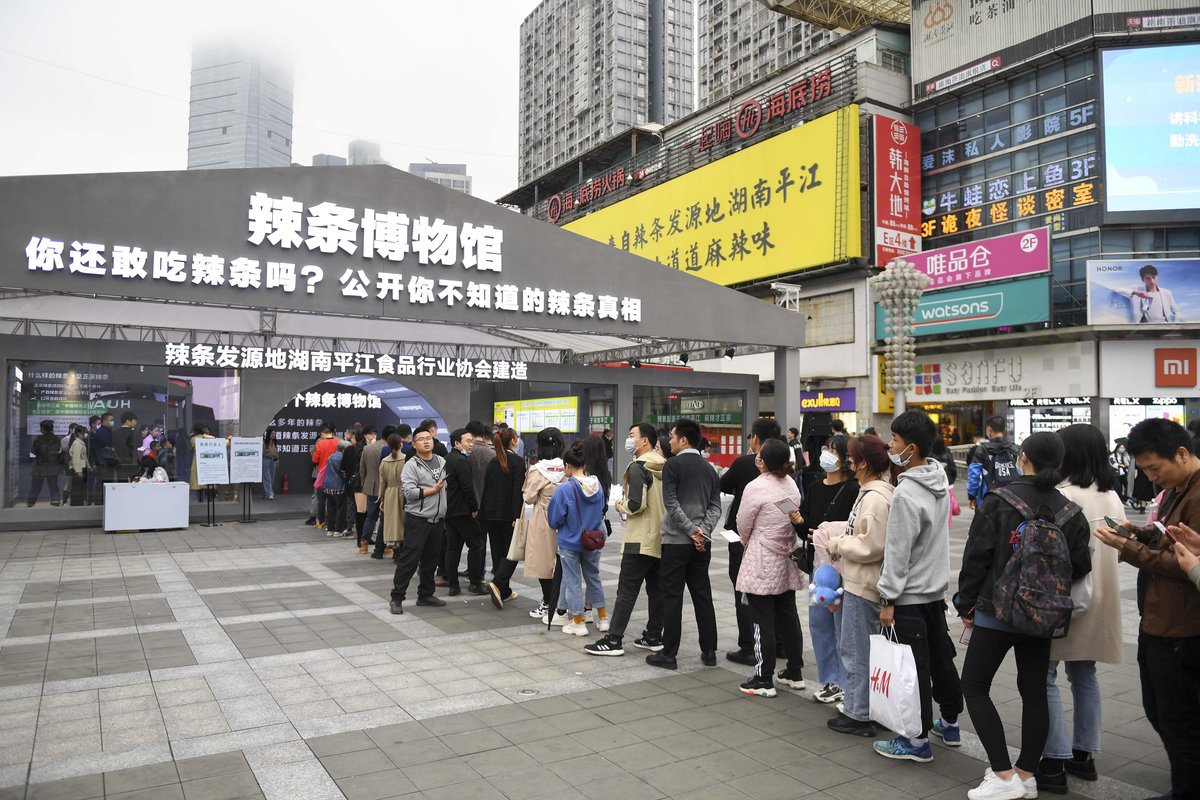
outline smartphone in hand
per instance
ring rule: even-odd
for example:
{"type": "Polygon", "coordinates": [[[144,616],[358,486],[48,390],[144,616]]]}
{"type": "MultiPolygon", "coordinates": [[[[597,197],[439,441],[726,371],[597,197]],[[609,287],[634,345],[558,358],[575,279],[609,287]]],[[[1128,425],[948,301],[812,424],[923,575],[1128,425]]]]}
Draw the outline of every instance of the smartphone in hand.
{"type": "Polygon", "coordinates": [[[1133,534],[1123,526],[1121,522],[1106,515],[1105,514],[1104,519],[1107,525],[1116,533],[1126,538],[1131,538],[1133,534]]]}

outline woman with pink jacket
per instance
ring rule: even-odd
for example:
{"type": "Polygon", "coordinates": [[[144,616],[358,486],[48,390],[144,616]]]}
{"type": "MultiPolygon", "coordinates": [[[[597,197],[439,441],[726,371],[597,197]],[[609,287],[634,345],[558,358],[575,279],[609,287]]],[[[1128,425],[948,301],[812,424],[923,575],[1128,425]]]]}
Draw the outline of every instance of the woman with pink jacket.
{"type": "Polygon", "coordinates": [[[754,626],[756,664],[754,677],[740,685],[740,691],[750,696],[776,697],[773,676],[790,688],[803,690],[803,638],[794,593],[804,585],[798,566],[789,557],[799,542],[787,512],[776,503],[787,500],[796,508],[800,502],[799,490],[790,474],[790,448],[780,440],[765,441],[755,461],[761,475],[746,486],[737,516],[738,531],[745,551],[735,586],[751,609],[754,626]],[[778,622],[788,661],[787,669],[774,676],[776,661],[776,626],[778,622]]]}

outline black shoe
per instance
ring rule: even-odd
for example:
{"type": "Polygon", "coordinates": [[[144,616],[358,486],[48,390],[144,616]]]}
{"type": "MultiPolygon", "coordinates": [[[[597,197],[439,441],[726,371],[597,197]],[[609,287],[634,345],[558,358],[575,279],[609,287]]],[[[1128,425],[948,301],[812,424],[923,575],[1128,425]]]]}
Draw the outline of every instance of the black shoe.
{"type": "Polygon", "coordinates": [[[504,597],[496,583],[490,581],[487,585],[487,590],[490,595],[492,604],[499,610],[502,610],[504,606],[504,597]]]}
{"type": "Polygon", "coordinates": [[[1055,794],[1068,794],[1067,776],[1062,766],[1062,760],[1042,758],[1035,775],[1038,792],[1047,792],[1055,794]]]}
{"type": "Polygon", "coordinates": [[[427,597],[417,597],[416,605],[420,606],[441,607],[446,605],[445,601],[435,596],[432,595],[427,597]]]}
{"type": "Polygon", "coordinates": [[[489,593],[487,589],[480,583],[472,583],[467,586],[467,591],[469,594],[481,596],[489,593]]]}
{"type": "Polygon", "coordinates": [[[606,635],[597,641],[584,647],[585,652],[590,655],[601,656],[623,656],[625,652],[621,640],[612,638],[611,636],[606,635]]]}
{"type": "Polygon", "coordinates": [[[389,609],[391,614],[398,615],[402,615],[404,612],[402,604],[402,601],[396,601],[394,600],[390,602],[389,609]]]}
{"type": "Polygon", "coordinates": [[[1064,761],[1064,767],[1067,773],[1086,781],[1097,781],[1098,775],[1094,760],[1090,753],[1086,753],[1082,751],[1073,751],[1073,758],[1064,761]]]}
{"type": "Polygon", "coordinates": [[[677,662],[675,657],[666,655],[660,652],[650,653],[646,658],[646,664],[664,669],[677,670],[677,662]]]}
{"type": "Polygon", "coordinates": [[[870,738],[877,736],[876,726],[870,721],[861,722],[848,717],[842,713],[827,721],[827,727],[836,732],[870,738]]]}
{"type": "Polygon", "coordinates": [[[314,525],[317,521],[315,517],[309,517],[304,523],[305,525],[310,526],[314,525]]]}
{"type": "Polygon", "coordinates": [[[709,667],[715,667],[717,664],[717,657],[715,651],[704,651],[701,656],[702,664],[709,667]]]}
{"type": "Polygon", "coordinates": [[[372,551],[370,555],[371,558],[381,560],[383,559],[383,554],[380,552],[376,552],[372,551]]]}
{"type": "Polygon", "coordinates": [[[726,652],[726,659],[731,662],[749,666],[756,666],[757,660],[753,653],[745,650],[740,649],[733,651],[726,652]]]}
{"type": "Polygon", "coordinates": [[[637,639],[633,642],[634,646],[640,649],[648,650],[654,652],[658,652],[662,650],[663,646],[661,639],[644,636],[637,639]]]}
{"type": "Polygon", "coordinates": [[[460,571],[456,574],[460,577],[469,577],[469,572],[466,570],[462,570],[464,571],[460,571]]]}
{"type": "Polygon", "coordinates": [[[458,586],[451,586],[448,590],[448,596],[452,597],[457,596],[461,594],[461,588],[458,586]]]}
{"type": "Polygon", "coordinates": [[[777,697],[777,692],[770,677],[753,677],[740,685],[739,690],[744,694],[751,696],[768,697],[777,697]]]}

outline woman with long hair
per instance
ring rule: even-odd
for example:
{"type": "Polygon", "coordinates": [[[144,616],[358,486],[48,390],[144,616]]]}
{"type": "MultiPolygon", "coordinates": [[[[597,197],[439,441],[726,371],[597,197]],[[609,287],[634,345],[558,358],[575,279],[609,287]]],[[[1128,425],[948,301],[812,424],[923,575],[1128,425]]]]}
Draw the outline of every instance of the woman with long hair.
{"type": "Polygon", "coordinates": [[[750,607],[753,619],[756,661],[754,675],[739,686],[744,695],[775,697],[774,678],[790,688],[803,689],[803,639],[794,595],[804,584],[802,573],[790,557],[796,543],[796,534],[789,516],[777,505],[778,501],[787,500],[799,505],[800,491],[791,475],[790,448],[777,438],[765,441],[754,461],[761,474],[746,486],[737,515],[737,529],[745,550],[738,574],[736,587],[750,607]],[[787,657],[787,668],[775,676],[777,624],[787,657]]]}
{"type": "Polygon", "coordinates": [[[842,710],[826,724],[836,732],[873,738],[877,733],[869,711],[869,637],[879,631],[880,597],[877,586],[882,568],[887,524],[894,488],[887,444],[876,434],[852,437],[847,444],[848,464],[860,487],[848,518],[844,534],[827,542],[827,552],[841,568],[843,579],[842,621],[839,645],[844,671],[842,710]]]}
{"type": "MultiPolygon", "coordinates": [[[[1051,642],[1047,684],[1049,735],[1037,773],[1037,788],[1054,793],[1067,792],[1067,772],[1086,780],[1096,780],[1097,774],[1093,755],[1101,750],[1101,696],[1096,674],[1096,662],[1120,664],[1124,658],[1117,551],[1109,547],[1092,547],[1091,591],[1085,610],[1073,618],[1067,637],[1051,642]],[[1059,662],[1063,662],[1073,699],[1073,737],[1068,737],[1066,718],[1056,681],[1059,662]]],[[[1118,479],[1109,462],[1104,435],[1090,424],[1074,424],[1056,432],[1065,449],[1061,470],[1063,480],[1057,486],[1059,493],[1082,508],[1088,531],[1107,526],[1105,518],[1123,519],[1123,505],[1115,487],[1118,479]]]]}
{"type": "MultiPolygon", "coordinates": [[[[585,603],[597,610],[599,630],[607,631],[608,625],[604,592],[599,573],[601,550],[589,550],[583,547],[583,531],[598,530],[602,524],[605,501],[601,481],[594,475],[586,474],[585,443],[577,442],[563,453],[565,478],[556,489],[547,510],[547,524],[556,531],[556,542],[562,570],[561,590],[559,604],[569,615],[562,628],[564,634],[583,636],[589,635],[585,615],[585,603]]],[[[603,444],[598,442],[603,455],[603,444]]]]}
{"type": "Polygon", "coordinates": [[[1051,432],[1038,432],[1023,439],[1016,462],[1022,474],[1001,490],[989,491],[976,511],[967,539],[954,604],[966,628],[972,631],[962,669],[961,684],[966,706],[991,764],[979,786],[967,792],[969,800],[1005,800],[1036,796],[1037,788],[1035,775],[1046,744],[1049,727],[1046,678],[1050,664],[1051,638],[1020,629],[998,618],[995,594],[998,580],[1016,551],[1024,546],[1030,519],[1004,495],[1009,493],[1039,518],[1058,522],[1071,556],[1072,580],[1078,580],[1091,571],[1090,534],[1084,514],[1056,489],[1065,452],[1063,440],[1051,432]],[[990,695],[991,682],[1010,650],[1014,651],[1017,687],[1022,700],[1021,751],[1014,765],[1009,755],[1003,724],[990,695]]]}
{"type": "MultiPolygon", "coordinates": [[[[814,533],[824,522],[845,522],[848,518],[859,492],[859,485],[849,464],[849,436],[833,435],[823,446],[819,461],[823,476],[815,480],[807,487],[799,510],[790,517],[812,558],[814,566],[829,562],[826,542],[819,553],[813,542],[814,533]]],[[[841,604],[827,606],[810,602],[808,606],[808,618],[821,688],[814,693],[814,700],[828,704],[840,702],[844,695],[842,688],[845,672],[839,651],[841,620],[841,604]]]]}
{"type": "Polygon", "coordinates": [[[516,598],[509,584],[518,562],[507,559],[516,521],[520,517],[523,509],[522,488],[527,470],[525,462],[515,451],[517,433],[505,427],[496,434],[493,440],[496,457],[487,463],[480,514],[491,545],[493,569],[493,580],[487,585],[494,607],[503,610],[504,602],[516,598]]]}
{"type": "Polygon", "coordinates": [[[279,452],[276,439],[276,432],[274,426],[268,426],[265,430],[263,437],[262,466],[262,474],[263,500],[274,500],[274,484],[276,469],[279,458],[279,452]]]}
{"type": "MultiPolygon", "coordinates": [[[[566,476],[562,456],[565,450],[565,442],[559,428],[549,427],[537,433],[537,460],[526,472],[522,487],[523,502],[533,507],[528,516],[524,576],[540,581],[543,596],[540,606],[529,613],[532,618],[541,619],[554,611],[558,598],[552,596],[554,575],[557,564],[557,535],[547,522],[546,511],[557,487],[566,476]]],[[[565,622],[565,614],[556,616],[557,623],[565,622]]]]}

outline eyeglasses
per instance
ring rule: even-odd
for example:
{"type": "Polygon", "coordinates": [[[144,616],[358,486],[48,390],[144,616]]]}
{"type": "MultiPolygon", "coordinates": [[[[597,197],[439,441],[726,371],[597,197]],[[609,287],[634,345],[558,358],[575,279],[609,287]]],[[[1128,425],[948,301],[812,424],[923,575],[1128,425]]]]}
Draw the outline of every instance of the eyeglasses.
{"type": "Polygon", "coordinates": [[[414,443],[419,442],[432,442],[434,438],[427,436],[421,437],[414,437],[414,443]]]}

